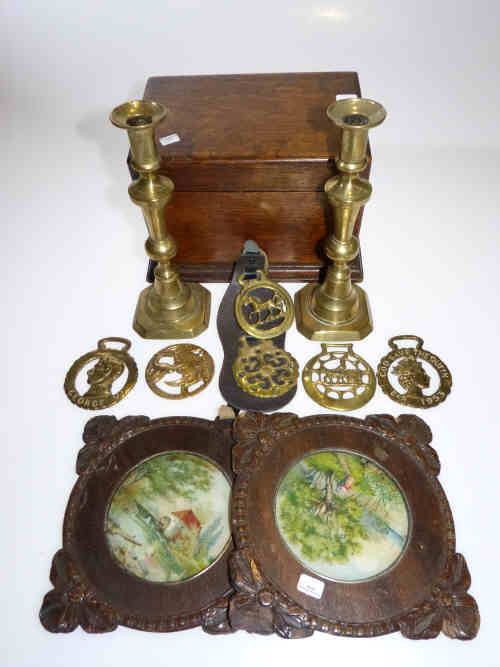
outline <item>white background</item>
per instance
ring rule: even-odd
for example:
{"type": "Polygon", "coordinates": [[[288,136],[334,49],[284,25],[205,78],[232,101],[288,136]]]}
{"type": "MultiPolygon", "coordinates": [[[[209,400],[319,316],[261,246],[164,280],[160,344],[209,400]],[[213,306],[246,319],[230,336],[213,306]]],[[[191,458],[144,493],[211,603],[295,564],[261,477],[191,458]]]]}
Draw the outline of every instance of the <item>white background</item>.
{"type": "MultiPolygon", "coordinates": [[[[498,665],[499,493],[498,403],[499,397],[498,314],[500,107],[498,27],[500,6],[496,0],[455,1],[352,0],[348,2],[177,0],[12,1],[3,3],[2,69],[3,267],[3,346],[8,371],[2,382],[4,475],[0,486],[2,523],[2,663],[9,666],[72,665],[313,665],[498,665]],[[358,70],[364,95],[383,102],[389,113],[385,123],[372,132],[374,194],[366,209],[362,233],[367,291],[371,301],[376,330],[355,349],[375,366],[387,349],[387,338],[398,333],[417,333],[425,339],[425,347],[442,358],[453,373],[453,391],[442,406],[419,413],[430,424],[442,463],[441,479],[455,515],[458,550],[465,554],[483,619],[478,639],[466,644],[444,638],[414,643],[397,634],[367,641],[320,635],[294,642],[243,634],[212,638],[198,629],[170,635],[147,634],[123,628],[107,635],[89,636],[79,629],[70,635],[49,635],[38,622],[38,608],[47,589],[51,557],[60,546],[64,509],[75,478],[74,465],[87,413],[70,404],[61,388],[69,365],[105,335],[129,336],[140,371],[161,343],[141,340],[131,329],[131,317],[145,275],[144,230],[139,211],[127,198],[126,135],[109,125],[108,114],[115,105],[140,95],[150,75],[358,70]]],[[[215,380],[207,391],[181,404],[168,403],[152,394],[141,377],[134,391],[112,411],[115,415],[146,414],[152,417],[181,414],[214,418],[222,400],[215,380]]],[[[210,329],[196,341],[210,351],[220,368],[221,350],[215,331],[215,316],[225,285],[212,286],[213,304],[210,329]]],[[[286,345],[302,365],[319,347],[301,337],[293,328],[286,345]]],[[[405,412],[378,390],[370,404],[354,415],[405,412]]],[[[287,409],[305,415],[320,412],[301,387],[287,409]]]]}

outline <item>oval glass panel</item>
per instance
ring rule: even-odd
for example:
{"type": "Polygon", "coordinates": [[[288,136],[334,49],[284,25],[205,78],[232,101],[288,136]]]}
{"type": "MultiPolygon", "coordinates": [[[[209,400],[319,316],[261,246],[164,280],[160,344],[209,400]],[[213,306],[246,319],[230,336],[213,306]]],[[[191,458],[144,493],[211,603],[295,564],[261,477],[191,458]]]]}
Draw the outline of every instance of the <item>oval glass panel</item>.
{"type": "Polygon", "coordinates": [[[390,475],[374,462],[359,455],[338,450],[327,450],[308,455],[292,466],[279,485],[275,502],[275,517],[280,534],[287,547],[302,565],[320,576],[338,581],[354,582],[372,578],[386,571],[399,560],[406,546],[409,529],[409,518],[407,504],[399,487],[390,475]]]}
{"type": "Polygon", "coordinates": [[[214,563],[225,550],[230,538],[229,516],[230,484],[224,473],[215,465],[201,456],[179,452],[170,452],[155,456],[141,463],[132,470],[114,493],[106,515],[105,528],[108,546],[119,565],[130,573],[142,579],[157,582],[176,582],[185,580],[200,574],[214,563]]]}

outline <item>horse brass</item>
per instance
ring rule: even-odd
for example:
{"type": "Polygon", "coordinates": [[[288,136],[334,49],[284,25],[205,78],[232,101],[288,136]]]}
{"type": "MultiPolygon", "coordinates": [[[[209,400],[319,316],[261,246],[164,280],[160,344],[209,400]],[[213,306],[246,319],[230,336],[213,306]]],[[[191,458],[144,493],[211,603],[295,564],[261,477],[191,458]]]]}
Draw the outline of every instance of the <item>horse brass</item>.
{"type": "Polygon", "coordinates": [[[320,353],[308,361],[303,371],[302,380],[307,393],[313,400],[324,407],[334,410],[344,411],[357,409],[366,404],[373,396],[376,386],[375,375],[369,364],[352,350],[352,344],[322,344],[320,353]]]}
{"type": "Polygon", "coordinates": [[[124,398],[137,382],[138,373],[136,364],[132,357],[127,353],[131,345],[128,339],[116,337],[108,337],[98,341],[97,349],[85,354],[73,363],[65,378],[64,389],[67,396],[75,404],[83,409],[98,410],[105,409],[117,403],[124,398]],[[87,381],[89,388],[84,394],[80,394],[76,388],[76,380],[79,373],[87,364],[96,359],[97,363],[87,371],[87,381]],[[120,378],[126,367],[129,372],[125,383],[121,389],[113,394],[112,389],[113,383],[120,378]],[[123,343],[122,349],[110,348],[105,345],[110,342],[123,343]]]}
{"type": "Polygon", "coordinates": [[[239,338],[240,345],[238,355],[233,365],[233,375],[236,382],[243,391],[253,396],[264,398],[276,397],[284,395],[296,385],[298,377],[298,365],[295,359],[286,351],[275,346],[271,340],[265,340],[253,346],[249,345],[246,335],[239,338]]]}
{"type": "Polygon", "coordinates": [[[291,298],[285,289],[275,282],[268,279],[263,272],[259,270],[255,279],[245,280],[243,275],[240,276],[239,281],[243,288],[236,297],[235,304],[235,315],[240,328],[251,336],[263,340],[274,338],[282,334],[290,328],[294,319],[294,307],[291,298]]]}
{"type": "Polygon", "coordinates": [[[423,349],[423,339],[413,335],[400,335],[392,338],[387,342],[393,350],[382,358],[378,366],[377,375],[379,384],[383,391],[392,399],[401,404],[417,408],[430,408],[445,400],[451,389],[452,381],[451,373],[445,364],[435,355],[423,349]],[[426,395],[423,390],[428,389],[431,383],[431,378],[420,361],[427,362],[435,371],[439,377],[439,386],[432,394],[426,395]],[[398,348],[395,342],[399,340],[415,340],[417,345],[413,348],[398,348]],[[396,389],[389,379],[390,374],[396,376],[403,393],[396,389]]]}
{"type": "Polygon", "coordinates": [[[169,399],[183,399],[201,392],[210,382],[214,374],[214,363],[212,357],[202,348],[193,344],[175,344],[163,348],[152,357],[147,366],[145,374],[147,384],[154,393],[161,397],[169,399]],[[158,386],[161,380],[162,387],[158,386]],[[165,390],[166,386],[170,391],[165,390]]]}

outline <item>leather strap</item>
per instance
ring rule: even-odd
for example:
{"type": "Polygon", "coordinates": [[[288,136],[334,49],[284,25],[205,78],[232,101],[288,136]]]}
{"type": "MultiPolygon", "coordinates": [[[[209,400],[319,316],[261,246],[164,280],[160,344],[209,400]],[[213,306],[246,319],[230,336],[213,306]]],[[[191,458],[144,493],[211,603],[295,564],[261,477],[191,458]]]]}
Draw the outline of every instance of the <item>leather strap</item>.
{"type": "MultiPolygon", "coordinates": [[[[245,279],[257,278],[257,270],[267,271],[267,258],[254,241],[246,241],[242,255],[236,261],[231,283],[222,299],[217,318],[217,328],[224,352],[224,358],[219,380],[219,387],[222,395],[229,405],[235,409],[254,410],[266,412],[278,410],[291,401],[297,391],[295,387],[282,396],[271,398],[261,398],[245,393],[236,383],[233,376],[233,364],[238,354],[240,336],[246,335],[237,323],[234,311],[235,300],[242,287],[238,281],[239,277],[243,274],[245,279]]],[[[274,346],[284,349],[286,333],[272,339],[274,346]]],[[[250,345],[258,340],[247,335],[247,340],[250,345]]]]}

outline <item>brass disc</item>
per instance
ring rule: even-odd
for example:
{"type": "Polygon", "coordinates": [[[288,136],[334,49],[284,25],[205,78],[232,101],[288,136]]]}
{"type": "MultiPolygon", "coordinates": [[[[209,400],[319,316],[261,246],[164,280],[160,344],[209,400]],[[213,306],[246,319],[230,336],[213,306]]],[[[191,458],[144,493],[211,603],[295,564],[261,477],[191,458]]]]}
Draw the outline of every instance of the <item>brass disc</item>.
{"type": "Polygon", "coordinates": [[[435,355],[423,349],[423,339],[413,335],[401,335],[390,338],[388,343],[392,350],[380,360],[377,371],[377,377],[379,385],[385,394],[398,403],[415,408],[430,408],[444,401],[451,389],[452,383],[451,373],[445,364],[435,355]],[[424,394],[423,390],[429,387],[431,379],[420,360],[426,362],[433,368],[439,377],[440,383],[435,392],[429,395],[424,394]],[[398,348],[394,342],[400,340],[415,340],[417,345],[413,348],[398,348]],[[398,392],[389,379],[389,373],[396,376],[400,385],[405,393],[398,392]]]}
{"type": "Polygon", "coordinates": [[[236,382],[243,391],[253,396],[264,398],[278,397],[287,393],[296,385],[298,377],[298,365],[296,360],[286,351],[278,347],[270,340],[259,342],[254,346],[249,345],[246,335],[239,338],[240,346],[237,357],[233,365],[233,375],[236,382]]]}
{"type": "Polygon", "coordinates": [[[214,373],[214,363],[212,357],[202,348],[196,345],[183,343],[168,346],[157,352],[150,360],[145,371],[146,382],[152,391],[161,397],[175,400],[187,398],[201,392],[212,380],[214,373]],[[163,387],[175,389],[167,392],[163,387]],[[171,374],[171,379],[163,379],[171,374]],[[162,380],[162,388],[157,385],[162,380]],[[171,358],[171,361],[164,361],[171,358]]]}
{"type": "Polygon", "coordinates": [[[282,334],[290,328],[294,319],[294,306],[291,298],[285,289],[278,284],[266,278],[262,271],[257,271],[257,279],[244,280],[244,275],[240,276],[239,281],[243,288],[235,298],[235,317],[241,329],[251,336],[263,340],[274,338],[282,334]]]}
{"type": "Polygon", "coordinates": [[[345,411],[358,409],[367,403],[373,396],[376,386],[375,375],[369,364],[352,350],[352,344],[322,344],[320,353],[309,360],[303,370],[302,379],[305,390],[312,399],[322,406],[334,410],[345,411]]]}
{"type": "Polygon", "coordinates": [[[125,397],[136,383],[138,375],[137,367],[135,361],[127,352],[132,344],[128,339],[117,337],[108,337],[98,341],[97,349],[85,354],[73,363],[66,376],[64,386],[65,392],[71,402],[84,409],[95,410],[105,409],[117,403],[125,397]],[[89,388],[84,395],[80,394],[76,388],[76,378],[85,365],[96,358],[97,362],[87,373],[87,380],[89,388]],[[113,395],[112,391],[112,385],[122,374],[126,367],[128,371],[127,380],[122,388],[113,395]],[[121,349],[106,347],[107,342],[116,342],[124,344],[121,349]]]}

